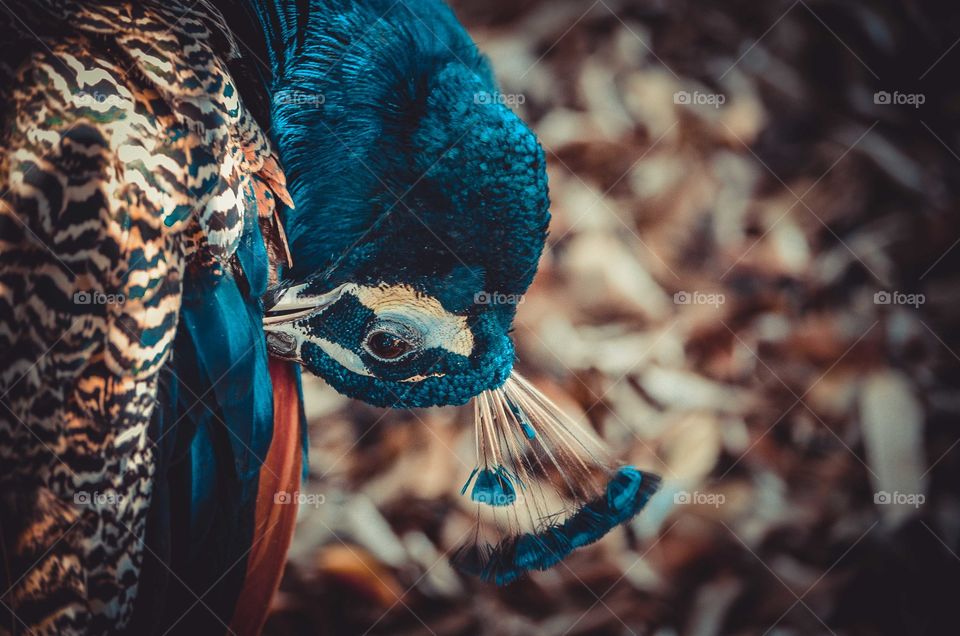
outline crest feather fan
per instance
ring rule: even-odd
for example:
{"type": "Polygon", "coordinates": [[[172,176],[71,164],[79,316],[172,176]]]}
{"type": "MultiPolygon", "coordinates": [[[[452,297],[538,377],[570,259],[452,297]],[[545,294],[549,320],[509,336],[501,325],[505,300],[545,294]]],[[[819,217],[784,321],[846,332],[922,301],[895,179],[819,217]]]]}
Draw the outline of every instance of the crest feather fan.
{"type": "Polygon", "coordinates": [[[597,541],[614,527],[634,517],[661,485],[659,477],[628,466],[617,467],[597,435],[578,424],[515,370],[501,387],[481,392],[474,400],[476,465],[460,492],[477,504],[477,526],[470,543],[459,548],[453,559],[460,569],[500,585],[514,581],[526,571],[549,569],[577,548],[597,541]]]}

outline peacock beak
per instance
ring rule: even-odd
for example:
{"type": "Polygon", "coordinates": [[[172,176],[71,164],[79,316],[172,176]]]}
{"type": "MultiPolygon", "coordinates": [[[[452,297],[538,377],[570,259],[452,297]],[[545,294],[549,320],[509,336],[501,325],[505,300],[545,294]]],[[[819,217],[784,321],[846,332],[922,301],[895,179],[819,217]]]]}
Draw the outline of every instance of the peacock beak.
{"type": "Polygon", "coordinates": [[[350,285],[344,284],[328,292],[318,294],[307,292],[311,283],[304,283],[299,285],[282,288],[268,292],[263,299],[266,307],[263,322],[265,328],[294,322],[321,312],[336,302],[350,285]]]}
{"type": "Polygon", "coordinates": [[[263,324],[269,352],[278,357],[298,361],[301,344],[305,336],[304,323],[320,314],[335,303],[342,295],[347,285],[342,285],[329,292],[318,294],[308,292],[309,283],[282,288],[268,292],[264,298],[265,310],[263,324]]]}

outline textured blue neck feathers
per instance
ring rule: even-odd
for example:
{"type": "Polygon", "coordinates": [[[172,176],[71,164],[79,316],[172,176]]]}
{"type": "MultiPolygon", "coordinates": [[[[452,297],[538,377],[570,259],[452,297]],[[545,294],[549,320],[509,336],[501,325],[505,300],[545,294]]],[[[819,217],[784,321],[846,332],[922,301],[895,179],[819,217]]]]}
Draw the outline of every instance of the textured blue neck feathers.
{"type": "MultiPolygon", "coordinates": [[[[493,83],[485,62],[448,8],[439,1],[414,2],[311,0],[309,8],[264,0],[257,0],[257,9],[270,42],[274,63],[270,129],[283,161],[297,209],[286,220],[295,258],[294,274],[301,276],[330,268],[370,227],[375,227],[393,210],[398,218],[413,221],[398,198],[405,194],[430,165],[422,165],[427,156],[432,163],[455,140],[454,131],[434,129],[438,150],[419,148],[423,156],[412,156],[412,138],[426,113],[431,84],[444,66],[457,65],[476,83],[476,90],[492,90],[493,83]]],[[[362,248],[375,249],[365,242],[362,248]]],[[[342,260],[337,267],[350,265],[342,260]]]]}
{"type": "Polygon", "coordinates": [[[266,43],[267,52],[274,75],[283,65],[288,46],[292,48],[296,46],[296,42],[301,40],[304,32],[303,26],[310,13],[310,0],[245,0],[247,5],[253,12],[262,30],[266,43]]]}
{"type": "Polygon", "coordinates": [[[284,219],[294,262],[289,278],[323,277],[332,285],[347,281],[414,283],[463,274],[463,267],[489,291],[523,294],[533,276],[544,239],[548,205],[543,156],[535,137],[501,100],[489,65],[447,5],[440,0],[247,0],[259,19],[272,64],[269,132],[284,165],[295,207],[284,219]]]}

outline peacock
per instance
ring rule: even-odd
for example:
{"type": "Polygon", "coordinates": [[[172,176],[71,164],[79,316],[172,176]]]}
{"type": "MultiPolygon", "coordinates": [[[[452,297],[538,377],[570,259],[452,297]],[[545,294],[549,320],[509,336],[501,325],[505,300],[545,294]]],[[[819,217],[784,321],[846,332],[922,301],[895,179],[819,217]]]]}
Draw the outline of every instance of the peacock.
{"type": "Polygon", "coordinates": [[[297,492],[308,462],[300,370],[318,375],[339,392],[377,406],[404,408],[473,404],[477,463],[459,488],[476,509],[476,530],[450,557],[461,571],[497,585],[511,584],[529,571],[546,569],[638,514],[659,486],[658,476],[617,463],[594,432],[574,421],[516,371],[510,332],[519,301],[531,283],[548,234],[549,204],[545,157],[535,135],[504,103],[487,60],[441,0],[142,0],[8,0],[0,14],[0,423],[0,633],[69,634],[148,633],[259,633],[280,578],[298,513],[288,494],[297,492]]]}

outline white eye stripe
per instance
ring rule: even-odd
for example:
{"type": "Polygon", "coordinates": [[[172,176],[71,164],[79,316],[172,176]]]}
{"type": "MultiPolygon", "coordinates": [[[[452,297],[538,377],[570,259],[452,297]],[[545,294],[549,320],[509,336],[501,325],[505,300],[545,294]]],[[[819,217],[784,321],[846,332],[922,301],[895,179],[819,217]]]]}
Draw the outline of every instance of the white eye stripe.
{"type": "Polygon", "coordinates": [[[369,376],[374,376],[365,365],[358,355],[352,351],[334,342],[322,338],[314,337],[307,337],[308,340],[320,348],[335,361],[348,370],[360,375],[369,376]]]}
{"type": "Polygon", "coordinates": [[[474,346],[473,335],[468,326],[466,317],[457,315],[447,311],[437,299],[421,293],[406,285],[378,286],[380,287],[357,286],[351,290],[362,304],[374,312],[379,320],[393,320],[410,326],[418,330],[423,336],[423,348],[441,348],[453,353],[468,357],[472,354],[474,346]]]}

